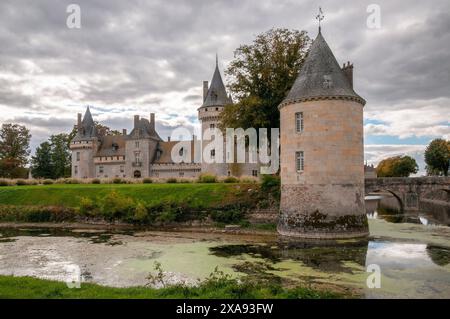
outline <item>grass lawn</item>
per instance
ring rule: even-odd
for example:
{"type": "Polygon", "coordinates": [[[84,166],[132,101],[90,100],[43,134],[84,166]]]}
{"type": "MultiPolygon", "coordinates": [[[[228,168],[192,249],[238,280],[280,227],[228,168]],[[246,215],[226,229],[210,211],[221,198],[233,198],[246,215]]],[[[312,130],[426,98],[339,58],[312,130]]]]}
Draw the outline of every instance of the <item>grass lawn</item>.
{"type": "Polygon", "coordinates": [[[164,298],[168,299],[203,298],[211,299],[216,298],[230,299],[243,298],[304,298],[308,299],[337,298],[343,296],[329,292],[318,291],[307,288],[298,288],[284,289],[279,286],[262,285],[256,286],[248,286],[240,285],[232,280],[221,280],[202,284],[198,287],[177,287],[177,286],[158,289],[144,287],[126,288],[116,288],[100,286],[95,284],[82,283],[79,289],[74,288],[69,289],[65,283],[45,280],[27,277],[0,276],[0,298],[29,299],[62,299],[66,298],[89,299],[123,299],[128,298],[139,299],[146,298],[144,299],[164,298]]]}
{"type": "Polygon", "coordinates": [[[184,203],[188,204],[192,207],[205,207],[217,205],[225,201],[230,198],[235,198],[243,194],[249,187],[254,188],[258,186],[254,185],[213,183],[208,184],[192,183],[187,184],[62,184],[46,185],[14,186],[0,187],[0,205],[33,205],[54,206],[77,207],[81,197],[88,197],[94,199],[98,197],[102,197],[114,190],[121,194],[134,199],[143,201],[149,204],[156,204],[165,201],[169,201],[175,203],[184,203]]]}

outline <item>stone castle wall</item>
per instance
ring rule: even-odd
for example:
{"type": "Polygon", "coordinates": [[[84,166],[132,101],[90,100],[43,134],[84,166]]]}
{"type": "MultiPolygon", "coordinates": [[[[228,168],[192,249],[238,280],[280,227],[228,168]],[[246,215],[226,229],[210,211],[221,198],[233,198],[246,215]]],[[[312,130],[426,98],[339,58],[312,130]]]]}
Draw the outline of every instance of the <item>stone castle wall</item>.
{"type": "Polygon", "coordinates": [[[363,106],[357,102],[341,100],[322,100],[285,105],[280,111],[281,128],[280,137],[281,151],[280,155],[282,190],[281,194],[279,232],[286,235],[315,238],[351,237],[367,235],[367,221],[365,216],[364,199],[363,132],[363,106]],[[303,112],[304,126],[304,132],[296,133],[295,112],[303,112]],[[304,171],[297,171],[295,155],[299,151],[304,151],[304,171]]]}

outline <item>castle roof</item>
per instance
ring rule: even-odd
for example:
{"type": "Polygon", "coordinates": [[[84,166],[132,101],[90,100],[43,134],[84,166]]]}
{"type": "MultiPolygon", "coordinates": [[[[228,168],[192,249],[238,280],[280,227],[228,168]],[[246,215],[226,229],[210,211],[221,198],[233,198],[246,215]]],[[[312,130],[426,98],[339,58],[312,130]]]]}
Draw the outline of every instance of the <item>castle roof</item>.
{"type": "MultiPolygon", "coordinates": [[[[166,141],[168,142],[163,141],[158,144],[158,151],[160,152],[160,156],[156,158],[155,159],[153,163],[156,164],[174,164],[171,154],[173,147],[174,147],[181,141],[166,141]]],[[[192,140],[190,145],[191,149],[191,156],[190,163],[194,163],[194,143],[201,143],[201,141],[193,140],[192,140]]]]}
{"type": "Polygon", "coordinates": [[[101,145],[96,154],[95,155],[96,157],[105,156],[125,156],[125,137],[122,135],[106,135],[101,138],[101,145]]]}
{"type": "Polygon", "coordinates": [[[340,67],[336,59],[320,31],[313,42],[307,57],[300,71],[298,76],[286,98],[282,102],[279,107],[280,108],[288,104],[312,100],[325,99],[347,99],[356,101],[364,105],[366,101],[353,90],[352,85],[340,67]]]}
{"type": "Polygon", "coordinates": [[[158,134],[154,128],[153,128],[148,120],[144,118],[140,118],[136,125],[130,133],[129,135],[130,137],[147,138],[151,138],[162,141],[161,137],[158,134]]]}
{"type": "Polygon", "coordinates": [[[81,130],[79,127],[78,130],[77,134],[74,139],[74,140],[78,140],[89,139],[98,137],[98,136],[94,120],[93,119],[89,106],[88,106],[84,115],[83,119],[81,123],[81,130]]]}
{"type": "Polygon", "coordinates": [[[232,102],[228,95],[219,70],[217,56],[216,58],[216,64],[214,73],[212,78],[211,83],[206,96],[203,102],[202,107],[213,106],[224,106],[228,104],[233,103],[232,102]]]}

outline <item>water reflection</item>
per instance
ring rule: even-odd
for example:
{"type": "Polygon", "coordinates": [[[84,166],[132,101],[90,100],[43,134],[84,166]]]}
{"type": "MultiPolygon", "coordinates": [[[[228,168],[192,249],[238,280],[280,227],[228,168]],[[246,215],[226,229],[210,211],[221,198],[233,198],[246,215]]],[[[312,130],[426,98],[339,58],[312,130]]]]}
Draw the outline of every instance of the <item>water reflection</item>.
{"type": "Polygon", "coordinates": [[[450,226],[450,218],[449,213],[445,209],[429,208],[429,210],[424,211],[424,210],[401,212],[398,200],[390,194],[383,193],[382,195],[374,195],[366,196],[366,213],[369,219],[382,219],[392,223],[406,223],[421,224],[427,226],[432,226],[439,225],[450,226]]]}

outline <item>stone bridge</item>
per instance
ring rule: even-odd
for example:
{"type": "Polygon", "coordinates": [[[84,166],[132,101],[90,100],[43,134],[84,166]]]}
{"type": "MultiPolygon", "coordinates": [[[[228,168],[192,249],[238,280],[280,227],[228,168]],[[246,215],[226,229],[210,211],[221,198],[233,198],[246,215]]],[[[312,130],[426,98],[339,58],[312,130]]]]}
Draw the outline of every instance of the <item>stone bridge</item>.
{"type": "Polygon", "coordinates": [[[393,195],[398,200],[401,212],[408,211],[419,210],[419,202],[426,200],[434,200],[450,207],[450,177],[418,177],[416,178],[371,178],[365,179],[365,194],[367,195],[377,193],[387,192],[393,195]]]}

